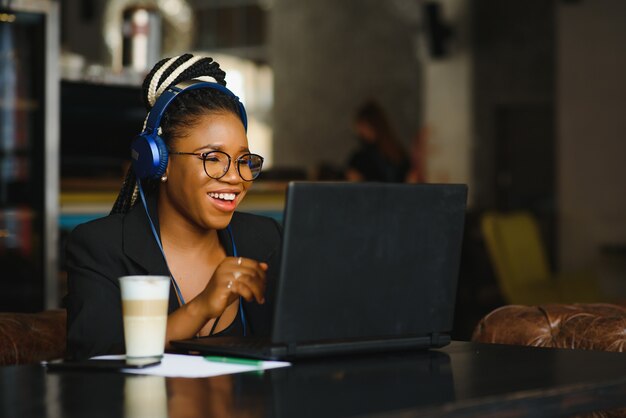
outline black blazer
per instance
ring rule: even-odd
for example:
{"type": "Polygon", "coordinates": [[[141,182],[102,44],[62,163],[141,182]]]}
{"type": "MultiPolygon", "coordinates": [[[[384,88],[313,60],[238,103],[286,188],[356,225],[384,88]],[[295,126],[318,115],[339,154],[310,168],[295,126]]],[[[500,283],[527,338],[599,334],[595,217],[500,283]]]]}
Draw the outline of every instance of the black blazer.
{"type": "MultiPolygon", "coordinates": [[[[168,269],[153,235],[143,206],[139,202],[126,214],[114,214],[77,226],[69,236],[66,249],[68,280],[68,293],[64,300],[67,311],[67,358],[81,359],[97,355],[125,353],[120,289],[117,278],[126,275],[169,275],[168,269]]],[[[274,302],[274,290],[279,267],[281,232],[279,224],[271,218],[236,212],[230,224],[238,255],[268,263],[266,301],[263,305],[244,301],[244,310],[252,335],[259,336],[269,335],[274,302]]],[[[232,256],[233,252],[230,236],[225,229],[217,232],[227,255],[232,256]]],[[[148,199],[148,206],[157,231],[159,231],[155,197],[148,199]]],[[[179,306],[173,286],[170,286],[169,313],[173,312],[179,306]]]]}

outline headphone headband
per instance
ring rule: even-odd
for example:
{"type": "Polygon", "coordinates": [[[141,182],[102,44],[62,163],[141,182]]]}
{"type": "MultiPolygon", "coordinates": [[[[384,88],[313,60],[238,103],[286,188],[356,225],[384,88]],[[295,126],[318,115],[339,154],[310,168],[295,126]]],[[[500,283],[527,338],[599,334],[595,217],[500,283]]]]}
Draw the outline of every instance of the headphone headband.
{"type": "Polygon", "coordinates": [[[131,155],[133,168],[138,178],[142,179],[147,178],[155,179],[161,177],[167,168],[168,158],[168,152],[165,144],[158,134],[158,130],[163,116],[170,103],[180,94],[186,91],[205,88],[217,90],[235,99],[238,106],[239,115],[245,129],[247,130],[247,115],[244,106],[233,92],[219,83],[193,79],[168,87],[158,98],[150,112],[143,132],[135,138],[131,146],[131,155]]]}
{"type": "Polygon", "coordinates": [[[173,86],[169,86],[159,97],[151,110],[143,133],[148,134],[157,130],[160,125],[161,120],[167,108],[174,99],[180,94],[186,91],[198,89],[207,88],[220,91],[235,99],[238,105],[239,115],[246,130],[247,130],[247,115],[244,107],[237,96],[230,90],[226,87],[218,83],[194,79],[181,82],[173,86]]]}

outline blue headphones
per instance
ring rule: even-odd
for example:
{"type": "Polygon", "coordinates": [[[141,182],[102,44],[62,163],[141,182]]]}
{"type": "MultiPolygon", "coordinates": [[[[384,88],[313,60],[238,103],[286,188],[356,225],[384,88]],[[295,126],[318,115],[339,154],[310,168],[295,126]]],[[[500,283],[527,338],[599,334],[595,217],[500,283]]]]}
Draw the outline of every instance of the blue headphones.
{"type": "Polygon", "coordinates": [[[226,87],[216,83],[192,79],[167,88],[159,97],[149,114],[144,131],[134,139],[131,145],[131,159],[134,171],[139,179],[156,179],[164,175],[168,162],[168,152],[165,144],[158,134],[158,130],[162,117],[170,103],[180,94],[188,90],[208,88],[220,91],[235,99],[239,110],[239,115],[246,130],[247,130],[247,115],[244,107],[237,96],[226,87]]]}

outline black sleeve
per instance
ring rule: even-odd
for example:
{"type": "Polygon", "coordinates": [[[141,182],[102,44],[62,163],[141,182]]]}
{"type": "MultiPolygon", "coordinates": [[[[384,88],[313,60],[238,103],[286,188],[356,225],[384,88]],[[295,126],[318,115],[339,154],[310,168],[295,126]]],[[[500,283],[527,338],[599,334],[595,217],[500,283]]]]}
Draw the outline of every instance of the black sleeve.
{"type": "Polygon", "coordinates": [[[66,249],[68,280],[68,293],[65,299],[67,311],[67,350],[68,358],[83,359],[97,355],[124,353],[124,346],[120,290],[117,282],[118,274],[112,266],[119,265],[115,255],[115,245],[105,238],[91,224],[85,224],[74,229],[69,237],[66,249]]]}

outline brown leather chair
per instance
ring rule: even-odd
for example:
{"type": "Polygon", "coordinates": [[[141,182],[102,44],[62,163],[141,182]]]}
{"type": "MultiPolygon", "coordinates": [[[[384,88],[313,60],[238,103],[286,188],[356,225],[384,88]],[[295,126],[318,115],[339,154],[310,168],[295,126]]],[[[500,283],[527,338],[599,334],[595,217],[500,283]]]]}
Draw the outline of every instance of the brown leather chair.
{"type": "MultiPolygon", "coordinates": [[[[620,352],[626,351],[626,306],[604,303],[580,303],[576,304],[550,304],[533,306],[517,305],[506,305],[494,310],[481,319],[473,332],[472,341],[476,342],[562,348],[596,350],[620,352]]],[[[626,418],[626,409],[611,410],[582,415],[576,418],[626,418]]]]}
{"type": "Polygon", "coordinates": [[[480,320],[473,333],[472,341],[478,342],[561,348],[570,348],[622,352],[626,351],[626,306],[604,303],[581,303],[577,304],[550,304],[533,306],[515,305],[508,305],[495,309],[480,320]]]}
{"type": "Polygon", "coordinates": [[[0,365],[8,365],[36,363],[46,360],[51,360],[65,357],[66,348],[66,310],[59,309],[45,311],[37,313],[0,313],[0,365]]]}

